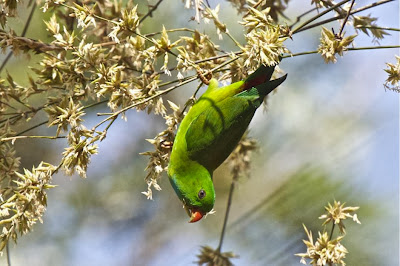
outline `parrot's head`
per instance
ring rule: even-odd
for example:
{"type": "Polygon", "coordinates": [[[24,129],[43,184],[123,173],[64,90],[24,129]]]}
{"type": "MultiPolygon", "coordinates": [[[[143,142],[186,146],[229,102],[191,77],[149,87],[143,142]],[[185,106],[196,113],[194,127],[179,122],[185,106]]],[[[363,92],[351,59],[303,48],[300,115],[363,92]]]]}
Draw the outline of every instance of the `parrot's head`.
{"type": "Polygon", "coordinates": [[[169,178],[172,185],[176,193],[181,201],[183,202],[185,210],[186,210],[190,218],[189,222],[191,223],[199,221],[203,216],[210,212],[213,208],[215,200],[215,192],[210,173],[204,169],[204,170],[192,172],[188,172],[188,176],[182,176],[182,174],[175,173],[169,178]]]}

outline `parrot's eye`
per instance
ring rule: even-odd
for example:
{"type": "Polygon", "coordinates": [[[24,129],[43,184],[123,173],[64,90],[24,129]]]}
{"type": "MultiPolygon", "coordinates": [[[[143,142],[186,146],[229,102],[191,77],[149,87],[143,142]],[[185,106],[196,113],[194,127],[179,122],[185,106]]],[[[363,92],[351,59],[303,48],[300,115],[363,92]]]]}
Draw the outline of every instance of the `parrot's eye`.
{"type": "Polygon", "coordinates": [[[199,199],[202,199],[206,196],[206,192],[202,189],[198,192],[198,195],[199,199]]]}

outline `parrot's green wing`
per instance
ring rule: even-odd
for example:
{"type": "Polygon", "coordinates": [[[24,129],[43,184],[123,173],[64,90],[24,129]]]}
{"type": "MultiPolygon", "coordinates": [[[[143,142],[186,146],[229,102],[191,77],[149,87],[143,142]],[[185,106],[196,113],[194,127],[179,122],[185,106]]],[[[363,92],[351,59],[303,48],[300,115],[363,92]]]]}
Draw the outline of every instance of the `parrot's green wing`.
{"type": "Polygon", "coordinates": [[[257,100],[258,96],[246,96],[244,97],[230,97],[219,102],[215,102],[211,99],[203,96],[200,100],[209,102],[209,106],[193,120],[189,126],[185,136],[187,145],[187,151],[190,158],[205,166],[209,171],[213,171],[226,159],[235,147],[248,126],[254,114],[256,108],[253,104],[253,100],[257,100]]]}
{"type": "MultiPolygon", "coordinates": [[[[226,159],[236,146],[242,136],[247,128],[256,110],[261,104],[265,96],[272,91],[286,79],[286,76],[248,88],[235,95],[226,97],[220,101],[217,97],[213,97],[212,93],[203,95],[195,105],[201,105],[201,111],[192,121],[189,125],[185,135],[187,152],[190,159],[198,162],[212,172],[226,159]]],[[[234,86],[224,88],[228,89],[238,89],[234,86]]],[[[215,94],[219,93],[224,94],[224,91],[215,91],[215,94]]]]}

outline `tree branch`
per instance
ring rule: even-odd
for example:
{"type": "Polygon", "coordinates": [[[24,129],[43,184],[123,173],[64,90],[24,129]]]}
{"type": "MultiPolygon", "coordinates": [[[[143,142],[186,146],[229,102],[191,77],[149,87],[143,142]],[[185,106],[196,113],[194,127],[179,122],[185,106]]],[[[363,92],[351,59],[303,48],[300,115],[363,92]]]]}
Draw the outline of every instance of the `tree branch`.
{"type": "Polygon", "coordinates": [[[1,137],[0,142],[11,141],[13,142],[18,139],[36,138],[43,139],[56,139],[65,138],[68,136],[13,136],[15,137],[10,137],[2,138],[1,137]]]}
{"type": "Polygon", "coordinates": [[[296,17],[296,21],[292,23],[289,27],[290,28],[291,28],[299,22],[300,22],[301,18],[304,16],[305,16],[310,13],[316,10],[318,10],[318,8],[316,7],[314,8],[313,8],[303,13],[296,17]]]}
{"type": "Polygon", "coordinates": [[[152,12],[154,12],[156,10],[163,0],[159,0],[148,12],[148,13],[139,20],[139,24],[141,24],[148,16],[152,16],[152,12]]]}
{"type": "Polygon", "coordinates": [[[233,194],[235,186],[235,182],[237,182],[233,179],[231,184],[228,198],[227,205],[225,213],[223,225],[221,233],[218,248],[217,246],[217,251],[220,252],[222,247],[224,237],[227,224],[229,213],[232,202],[233,194]]]}
{"type": "MultiPolygon", "coordinates": [[[[345,16],[340,15],[332,18],[321,21],[317,23],[312,24],[303,28],[298,30],[296,33],[297,33],[322,25],[338,20],[343,18],[345,16]]],[[[351,15],[355,14],[368,9],[390,2],[395,1],[393,0],[382,0],[360,8],[352,11],[350,14],[351,15]]]]}
{"type": "Polygon", "coordinates": [[[308,20],[302,24],[292,31],[292,34],[294,34],[298,32],[302,31],[302,28],[303,30],[305,26],[319,18],[324,15],[328,13],[334,9],[350,1],[351,0],[343,0],[337,4],[327,9],[313,17],[308,20]]]}
{"type": "MultiPolygon", "coordinates": [[[[21,37],[24,37],[26,33],[31,21],[35,10],[37,5],[36,1],[34,1],[29,15],[26,22],[23,30],[21,34],[21,37]]],[[[12,55],[12,51],[10,51],[7,55],[5,59],[0,67],[0,73],[1,73],[5,66],[8,62],[12,55]]]]}
{"type": "Polygon", "coordinates": [[[340,29],[338,36],[341,37],[346,23],[347,23],[348,19],[350,15],[350,13],[355,2],[355,0],[352,0],[349,10],[348,10],[345,18],[340,29]]]}
{"type": "Polygon", "coordinates": [[[360,29],[364,28],[369,29],[378,29],[392,31],[400,31],[400,28],[385,27],[373,26],[357,26],[356,29],[360,29]]]}

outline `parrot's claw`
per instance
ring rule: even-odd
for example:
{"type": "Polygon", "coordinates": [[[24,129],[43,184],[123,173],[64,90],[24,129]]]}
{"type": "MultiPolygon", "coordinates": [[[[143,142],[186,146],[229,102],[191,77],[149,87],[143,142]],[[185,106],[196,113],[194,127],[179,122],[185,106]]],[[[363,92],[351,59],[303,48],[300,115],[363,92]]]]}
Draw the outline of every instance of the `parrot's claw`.
{"type": "Polygon", "coordinates": [[[166,140],[161,142],[161,147],[165,149],[172,149],[173,145],[173,142],[172,141],[168,141],[166,140]]]}

